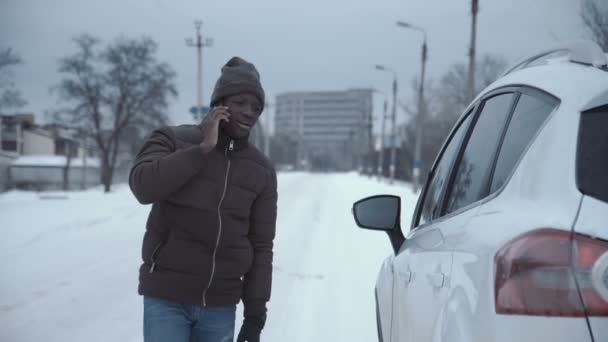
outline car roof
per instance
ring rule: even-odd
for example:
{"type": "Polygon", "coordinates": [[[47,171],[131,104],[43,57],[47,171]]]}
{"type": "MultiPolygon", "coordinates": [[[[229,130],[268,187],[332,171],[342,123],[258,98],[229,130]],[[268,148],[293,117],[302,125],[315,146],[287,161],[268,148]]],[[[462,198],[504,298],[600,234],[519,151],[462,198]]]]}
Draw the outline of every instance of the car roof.
{"type": "Polygon", "coordinates": [[[481,92],[480,96],[489,92],[505,86],[522,85],[537,88],[549,93],[562,101],[566,101],[576,108],[585,108],[595,99],[596,99],[608,90],[608,72],[597,67],[570,62],[566,60],[528,67],[508,74],[500,78],[481,92]]]}
{"type": "Polygon", "coordinates": [[[487,93],[502,87],[523,85],[538,88],[555,96],[563,102],[567,102],[574,108],[581,110],[589,109],[594,105],[605,103],[606,92],[608,88],[608,53],[604,52],[598,44],[589,40],[575,40],[560,42],[553,46],[538,51],[519,61],[509,68],[503,76],[480,93],[476,101],[487,93]]]}

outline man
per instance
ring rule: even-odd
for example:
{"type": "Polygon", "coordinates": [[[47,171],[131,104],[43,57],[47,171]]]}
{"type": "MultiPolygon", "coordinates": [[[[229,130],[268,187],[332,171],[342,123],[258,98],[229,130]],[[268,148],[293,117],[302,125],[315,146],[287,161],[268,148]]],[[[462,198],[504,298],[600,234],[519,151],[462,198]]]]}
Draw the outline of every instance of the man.
{"type": "Polygon", "coordinates": [[[242,299],[244,306],[244,319],[237,341],[257,342],[266,319],[266,304],[270,297],[272,272],[273,242],[275,232],[277,197],[276,173],[269,160],[247,141],[251,128],[257,121],[263,109],[265,96],[255,65],[235,56],[223,68],[212,95],[210,111],[200,125],[186,125],[162,128],[152,133],[139,152],[130,174],[130,188],[141,204],[152,204],[143,241],[142,255],[143,261],[140,271],[139,293],[144,296],[144,342],[208,342],[233,341],[236,304],[242,299]]]}

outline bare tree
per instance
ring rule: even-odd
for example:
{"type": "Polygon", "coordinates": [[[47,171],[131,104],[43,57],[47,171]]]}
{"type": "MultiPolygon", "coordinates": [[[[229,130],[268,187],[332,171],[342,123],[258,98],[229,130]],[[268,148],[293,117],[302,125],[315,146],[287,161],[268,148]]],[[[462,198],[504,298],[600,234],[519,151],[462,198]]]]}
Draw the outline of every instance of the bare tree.
{"type": "MultiPolygon", "coordinates": [[[[437,82],[429,81],[425,88],[429,90],[425,98],[425,113],[422,124],[423,128],[422,165],[422,172],[429,172],[435,158],[447,136],[459,117],[469,104],[467,91],[468,77],[468,68],[463,62],[453,65],[437,82]]],[[[508,65],[503,57],[486,54],[482,56],[477,65],[475,84],[477,88],[474,94],[477,94],[497,79],[508,65]]],[[[404,140],[405,161],[411,163],[411,151],[414,145],[415,137],[416,116],[414,115],[405,129],[404,140]]],[[[416,80],[412,85],[412,98],[414,98],[418,88],[416,80]]],[[[414,113],[406,106],[402,106],[406,112],[414,113]]],[[[408,172],[412,167],[407,167],[408,172]]]]}
{"type": "Polygon", "coordinates": [[[581,3],[580,16],[584,25],[588,31],[592,39],[600,45],[604,51],[608,51],[608,3],[604,0],[585,0],[581,3]]]}
{"type": "MultiPolygon", "coordinates": [[[[469,103],[467,92],[467,79],[468,81],[467,67],[463,62],[452,66],[441,78],[436,90],[435,99],[439,102],[440,108],[438,114],[442,116],[451,115],[459,116],[469,103]]],[[[477,94],[497,79],[507,66],[507,62],[503,57],[486,54],[482,56],[476,66],[476,85],[475,94],[477,94]]]]}
{"type": "Polygon", "coordinates": [[[54,89],[68,106],[56,111],[53,116],[55,121],[61,122],[80,131],[89,133],[100,153],[101,163],[101,181],[106,192],[110,191],[120,147],[135,133],[165,124],[168,120],[166,113],[170,98],[178,96],[174,82],[176,74],[168,64],[156,60],[157,44],[150,38],[131,39],[122,37],[102,48],[100,40],[88,34],[84,34],[74,39],[78,52],[60,60],[59,72],[63,75],[63,79],[54,89]]]}
{"type": "Polygon", "coordinates": [[[65,191],[69,190],[70,181],[69,178],[69,174],[72,162],[72,144],[71,140],[67,139],[64,141],[66,152],[66,164],[64,165],[62,174],[63,176],[63,180],[62,189],[65,191]]]}
{"type": "Polygon", "coordinates": [[[10,48],[0,49],[0,110],[7,108],[12,108],[17,109],[26,105],[27,103],[23,98],[20,91],[15,88],[13,71],[13,67],[23,63],[21,57],[10,48]]]}

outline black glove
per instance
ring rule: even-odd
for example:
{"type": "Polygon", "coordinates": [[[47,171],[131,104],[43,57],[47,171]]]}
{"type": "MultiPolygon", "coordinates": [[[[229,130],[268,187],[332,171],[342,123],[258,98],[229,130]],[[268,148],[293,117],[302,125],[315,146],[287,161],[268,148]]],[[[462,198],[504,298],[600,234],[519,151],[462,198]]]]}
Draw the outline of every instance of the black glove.
{"type": "Polygon", "coordinates": [[[259,316],[249,316],[245,317],[239,334],[236,342],[259,342],[261,332],[265,324],[266,318],[266,314],[259,316]]]}

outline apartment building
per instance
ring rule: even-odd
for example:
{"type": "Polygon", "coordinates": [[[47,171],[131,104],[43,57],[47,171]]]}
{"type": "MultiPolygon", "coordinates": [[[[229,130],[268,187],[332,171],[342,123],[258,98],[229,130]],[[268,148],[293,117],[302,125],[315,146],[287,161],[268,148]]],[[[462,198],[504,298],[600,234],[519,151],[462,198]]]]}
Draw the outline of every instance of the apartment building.
{"type": "Polygon", "coordinates": [[[372,149],[371,128],[371,122],[373,103],[373,89],[349,89],[344,91],[292,92],[280,94],[276,97],[275,138],[284,141],[283,155],[275,157],[281,163],[290,163],[299,168],[305,168],[329,170],[354,170],[362,166],[364,156],[372,149]]]}

